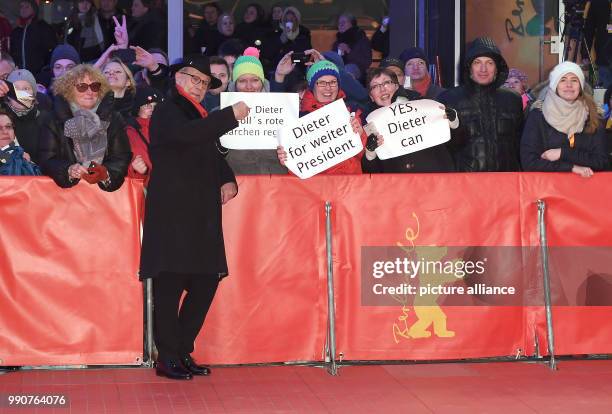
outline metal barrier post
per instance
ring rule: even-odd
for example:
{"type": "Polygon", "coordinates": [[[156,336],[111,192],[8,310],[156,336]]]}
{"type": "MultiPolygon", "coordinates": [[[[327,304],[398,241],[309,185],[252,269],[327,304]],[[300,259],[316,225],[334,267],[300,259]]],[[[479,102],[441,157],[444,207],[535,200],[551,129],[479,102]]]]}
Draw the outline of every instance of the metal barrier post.
{"type": "Polygon", "coordinates": [[[542,200],[537,200],[538,212],[538,221],[540,237],[540,242],[542,258],[543,278],[544,286],[545,304],[547,328],[547,335],[548,349],[550,356],[549,368],[553,370],[557,369],[555,360],[554,339],[554,333],[552,315],[552,310],[550,286],[550,281],[548,257],[548,251],[546,233],[545,213],[546,207],[546,203],[542,200]]]}
{"type": "Polygon", "coordinates": [[[144,365],[148,367],[153,367],[153,348],[154,344],[153,333],[153,281],[150,277],[144,280],[144,292],[145,314],[145,346],[144,365]]]}
{"type": "Polygon", "coordinates": [[[332,240],[332,234],[331,211],[332,207],[331,202],[327,201],[325,204],[326,226],[326,242],[327,264],[327,282],[328,304],[328,337],[326,349],[328,353],[326,356],[326,363],[328,372],[332,375],[337,375],[336,352],[335,323],[335,304],[334,297],[333,274],[332,240]]]}

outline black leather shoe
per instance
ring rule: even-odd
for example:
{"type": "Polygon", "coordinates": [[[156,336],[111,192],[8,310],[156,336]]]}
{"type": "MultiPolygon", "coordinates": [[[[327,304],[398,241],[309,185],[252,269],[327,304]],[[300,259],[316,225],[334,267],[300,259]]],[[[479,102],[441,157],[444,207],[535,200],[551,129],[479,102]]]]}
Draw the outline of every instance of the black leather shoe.
{"type": "Polygon", "coordinates": [[[210,367],[202,365],[197,365],[190,355],[186,355],[181,358],[181,363],[191,374],[196,375],[203,376],[207,376],[211,375],[211,371],[210,367]]]}
{"type": "Polygon", "coordinates": [[[156,364],[156,374],[159,376],[163,376],[171,379],[180,380],[191,380],[193,377],[190,371],[186,370],[182,365],[180,361],[176,360],[171,360],[158,360],[156,364]]]}

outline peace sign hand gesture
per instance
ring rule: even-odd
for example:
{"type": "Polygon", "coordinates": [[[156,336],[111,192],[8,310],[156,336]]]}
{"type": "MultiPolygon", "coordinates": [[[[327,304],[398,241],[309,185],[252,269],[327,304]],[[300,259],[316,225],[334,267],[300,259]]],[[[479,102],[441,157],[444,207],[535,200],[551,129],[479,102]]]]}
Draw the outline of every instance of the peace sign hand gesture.
{"type": "Polygon", "coordinates": [[[114,35],[117,46],[121,49],[125,49],[128,48],[129,40],[126,21],[126,17],[124,14],[122,17],[122,23],[120,24],[116,17],[112,16],[113,20],[115,24],[115,28],[114,35]]]}

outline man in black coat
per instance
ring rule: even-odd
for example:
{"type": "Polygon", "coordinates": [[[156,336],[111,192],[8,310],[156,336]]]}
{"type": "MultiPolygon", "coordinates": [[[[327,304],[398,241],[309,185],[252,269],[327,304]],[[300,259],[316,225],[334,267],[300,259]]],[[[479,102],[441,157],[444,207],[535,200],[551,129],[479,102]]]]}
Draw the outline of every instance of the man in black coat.
{"type": "Polygon", "coordinates": [[[222,227],[222,205],[234,197],[238,191],[234,174],[219,151],[217,144],[219,137],[238,126],[238,121],[248,116],[249,108],[242,102],[218,111],[208,114],[200,104],[208,88],[214,89],[221,85],[221,81],[211,75],[208,58],[200,55],[185,56],[184,63],[171,67],[175,75],[175,83],[170,88],[165,101],[157,105],[150,122],[150,155],[153,167],[147,195],[140,273],[141,278],[153,278],[155,313],[155,340],[159,354],[156,371],[158,375],[174,379],[191,379],[193,375],[210,375],[209,367],[196,365],[190,355],[194,348],[194,341],[201,328],[221,278],[228,274],[222,227]],[[179,309],[179,301],[184,290],[188,292],[179,309]]]}
{"type": "Polygon", "coordinates": [[[464,71],[465,79],[463,85],[446,91],[439,96],[438,101],[457,110],[460,123],[460,127],[453,131],[449,147],[455,161],[457,171],[470,172],[503,171],[520,171],[519,151],[523,122],[522,100],[520,96],[511,91],[501,88],[507,78],[509,70],[506,62],[492,40],[488,38],[477,38],[466,53],[464,71]]]}

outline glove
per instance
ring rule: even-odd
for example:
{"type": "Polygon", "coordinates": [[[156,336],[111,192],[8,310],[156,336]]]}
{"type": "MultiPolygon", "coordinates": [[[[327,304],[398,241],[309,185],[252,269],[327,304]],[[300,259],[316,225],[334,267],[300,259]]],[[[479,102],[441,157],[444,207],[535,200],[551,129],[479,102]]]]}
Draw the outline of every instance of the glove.
{"type": "Polygon", "coordinates": [[[449,121],[450,122],[454,122],[457,117],[457,114],[455,110],[448,107],[446,107],[445,110],[446,115],[449,121]]]}
{"type": "Polygon", "coordinates": [[[91,184],[96,184],[100,182],[108,179],[109,177],[108,171],[106,167],[95,162],[92,162],[87,170],[89,174],[83,174],[81,178],[82,178],[86,181],[91,184]]]}

